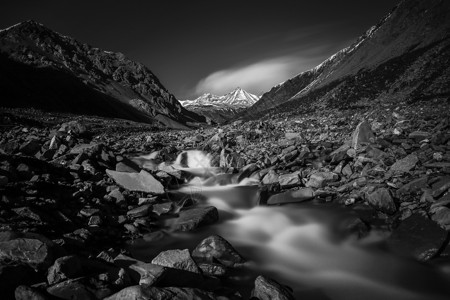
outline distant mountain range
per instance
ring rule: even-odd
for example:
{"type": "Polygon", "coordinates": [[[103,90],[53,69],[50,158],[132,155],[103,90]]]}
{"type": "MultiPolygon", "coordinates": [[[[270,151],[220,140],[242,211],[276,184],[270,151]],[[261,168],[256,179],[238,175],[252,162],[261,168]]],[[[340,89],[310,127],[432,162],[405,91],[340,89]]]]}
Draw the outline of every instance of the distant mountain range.
{"type": "Polygon", "coordinates": [[[180,103],[187,109],[207,117],[217,123],[222,123],[230,119],[241,111],[255,104],[259,100],[260,96],[256,96],[238,87],[230,93],[220,96],[209,93],[204,94],[194,100],[180,100],[180,103]]]}
{"type": "Polygon", "coordinates": [[[384,103],[388,101],[400,104],[435,98],[450,99],[450,1],[436,0],[403,0],[386,16],[348,47],[338,52],[313,69],[304,72],[272,88],[269,92],[265,93],[257,103],[239,114],[234,119],[273,118],[276,113],[286,116],[323,108],[337,108],[362,107],[384,103]]]}
{"type": "Polygon", "coordinates": [[[53,111],[121,118],[151,123],[160,123],[173,128],[185,128],[189,122],[204,122],[205,118],[183,108],[173,95],[163,86],[155,75],[144,65],[126,58],[125,54],[105,51],[77,41],[70,37],[57,33],[34,21],[26,21],[0,31],[0,73],[1,107],[30,107],[53,111]]]}

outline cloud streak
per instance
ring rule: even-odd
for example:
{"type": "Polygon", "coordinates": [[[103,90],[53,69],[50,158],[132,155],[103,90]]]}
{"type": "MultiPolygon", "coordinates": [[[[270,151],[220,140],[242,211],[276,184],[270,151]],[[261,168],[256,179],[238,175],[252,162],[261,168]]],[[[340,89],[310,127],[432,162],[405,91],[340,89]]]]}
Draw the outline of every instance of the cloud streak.
{"type": "Polygon", "coordinates": [[[195,93],[198,95],[209,92],[215,94],[222,95],[229,92],[238,86],[252,93],[259,94],[268,91],[271,87],[292,77],[304,70],[314,67],[322,58],[307,55],[303,57],[293,56],[288,55],[259,61],[254,63],[227,69],[220,70],[212,73],[199,81],[195,88],[195,93]]]}

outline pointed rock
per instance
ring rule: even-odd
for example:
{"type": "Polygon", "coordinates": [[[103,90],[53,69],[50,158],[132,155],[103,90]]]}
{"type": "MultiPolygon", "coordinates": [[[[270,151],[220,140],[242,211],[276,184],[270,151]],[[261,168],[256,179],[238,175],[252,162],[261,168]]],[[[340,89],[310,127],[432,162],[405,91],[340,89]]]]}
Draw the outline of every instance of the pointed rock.
{"type": "Polygon", "coordinates": [[[152,260],[152,264],[178,269],[200,274],[201,273],[198,267],[195,262],[192,258],[190,254],[188,249],[181,250],[177,249],[173,249],[175,250],[170,250],[164,251],[160,253],[152,260]]]}
{"type": "Polygon", "coordinates": [[[235,266],[244,263],[245,259],[237,252],[229,242],[222,237],[218,235],[213,235],[208,237],[201,241],[193,251],[192,256],[196,259],[210,262],[217,261],[226,266],[235,266]]]}
{"type": "Polygon", "coordinates": [[[263,276],[258,276],[255,281],[255,287],[252,293],[252,297],[256,298],[260,300],[269,300],[273,299],[284,300],[295,300],[290,289],[274,280],[263,276]]]}
{"type": "Polygon", "coordinates": [[[352,148],[357,149],[363,144],[361,143],[370,143],[375,137],[373,133],[370,124],[366,121],[362,121],[364,122],[359,123],[354,132],[352,136],[352,148]]]}

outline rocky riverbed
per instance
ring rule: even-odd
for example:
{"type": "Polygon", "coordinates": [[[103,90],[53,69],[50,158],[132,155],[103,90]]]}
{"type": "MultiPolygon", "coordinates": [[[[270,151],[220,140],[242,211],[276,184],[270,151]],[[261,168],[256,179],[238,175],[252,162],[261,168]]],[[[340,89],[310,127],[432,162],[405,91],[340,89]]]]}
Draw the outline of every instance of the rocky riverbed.
{"type": "Polygon", "coordinates": [[[252,296],[259,299],[294,299],[292,288],[275,278],[260,274],[252,274],[253,286],[248,293],[228,283],[237,274],[244,273],[252,261],[220,235],[204,236],[196,246],[188,249],[164,249],[146,262],[133,257],[128,246],[135,241],[164,239],[165,232],[194,232],[219,222],[221,218],[217,207],[204,205],[198,195],[173,193],[181,187],[197,182],[197,186],[256,185],[259,193],[254,205],[269,207],[310,204],[337,206],[353,214],[353,219],[340,229],[341,233],[359,240],[375,234],[382,237],[383,251],[410,258],[437,269],[450,280],[450,250],[448,235],[450,226],[450,103],[436,100],[405,105],[386,104],[378,107],[320,111],[293,117],[280,116],[273,120],[241,122],[189,131],[169,131],[128,122],[88,119],[68,116],[58,117],[20,115],[20,111],[3,111],[1,115],[0,156],[0,288],[5,299],[170,299],[240,299],[252,296]],[[190,169],[199,157],[208,160],[205,166],[202,161],[196,166],[207,168],[208,174],[190,169]]]}

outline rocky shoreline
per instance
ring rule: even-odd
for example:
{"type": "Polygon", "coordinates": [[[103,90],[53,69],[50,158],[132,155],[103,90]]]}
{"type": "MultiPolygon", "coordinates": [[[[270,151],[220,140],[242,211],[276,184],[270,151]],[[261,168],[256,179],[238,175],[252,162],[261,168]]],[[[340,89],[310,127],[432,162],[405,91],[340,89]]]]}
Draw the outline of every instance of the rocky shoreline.
{"type": "MultiPolygon", "coordinates": [[[[149,261],[137,261],[126,249],[127,241],[143,238],[155,240],[164,228],[164,219],[173,219],[170,231],[192,231],[219,221],[219,213],[215,207],[198,206],[195,197],[171,197],[168,192],[192,179],[192,175],[170,165],[183,150],[198,149],[210,154],[213,166],[221,170],[222,175],[215,176],[212,184],[240,183],[246,178],[258,183],[260,192],[259,205],[282,205],[286,203],[333,203],[355,213],[355,219],[344,229],[359,239],[374,231],[386,235],[386,247],[392,252],[449,269],[450,249],[448,235],[450,227],[450,123],[448,102],[437,100],[406,105],[382,105],[378,107],[319,111],[301,116],[263,121],[237,122],[217,128],[211,127],[188,131],[156,131],[118,124],[108,126],[108,121],[96,126],[82,119],[49,122],[19,118],[11,112],[1,114],[0,149],[0,287],[6,299],[163,299],[243,299],[239,291],[223,284],[231,272],[242,270],[250,259],[239,254],[228,241],[217,235],[207,237],[193,249],[167,249],[149,261]]],[[[255,279],[252,294],[257,299],[294,299],[290,289],[272,278],[260,276],[255,279]]]]}

